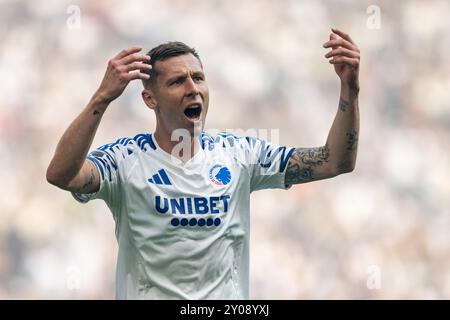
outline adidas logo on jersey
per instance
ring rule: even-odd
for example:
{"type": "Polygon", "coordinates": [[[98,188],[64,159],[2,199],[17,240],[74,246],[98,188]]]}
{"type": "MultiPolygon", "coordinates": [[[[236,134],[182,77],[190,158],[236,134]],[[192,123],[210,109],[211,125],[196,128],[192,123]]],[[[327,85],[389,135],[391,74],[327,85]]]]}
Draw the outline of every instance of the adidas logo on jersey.
{"type": "Polygon", "coordinates": [[[167,174],[164,169],[162,169],[160,170],[150,178],[149,177],[148,181],[153,184],[164,185],[172,185],[172,184],[167,174]]]}

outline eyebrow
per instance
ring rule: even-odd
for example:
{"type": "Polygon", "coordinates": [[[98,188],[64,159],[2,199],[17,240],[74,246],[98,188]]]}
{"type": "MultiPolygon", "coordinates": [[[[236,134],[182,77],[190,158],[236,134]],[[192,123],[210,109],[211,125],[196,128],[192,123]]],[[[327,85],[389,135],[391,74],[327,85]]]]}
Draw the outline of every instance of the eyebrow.
{"type": "MultiPolygon", "coordinates": [[[[176,80],[183,79],[185,79],[187,77],[185,73],[174,76],[170,78],[166,81],[166,84],[169,84],[176,80]]],[[[204,77],[204,72],[200,71],[193,72],[192,76],[200,76],[204,77]]]]}

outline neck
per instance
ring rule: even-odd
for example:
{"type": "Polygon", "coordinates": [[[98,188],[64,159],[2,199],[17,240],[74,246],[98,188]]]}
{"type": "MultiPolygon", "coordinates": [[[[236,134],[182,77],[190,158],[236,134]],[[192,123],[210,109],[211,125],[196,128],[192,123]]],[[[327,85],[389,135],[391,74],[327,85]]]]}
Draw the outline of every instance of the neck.
{"type": "Polygon", "coordinates": [[[172,132],[165,130],[162,130],[158,125],[153,135],[159,147],[172,156],[182,161],[182,162],[186,162],[196,155],[199,149],[199,136],[201,133],[201,128],[191,130],[183,129],[179,130],[175,130],[172,132]]]}

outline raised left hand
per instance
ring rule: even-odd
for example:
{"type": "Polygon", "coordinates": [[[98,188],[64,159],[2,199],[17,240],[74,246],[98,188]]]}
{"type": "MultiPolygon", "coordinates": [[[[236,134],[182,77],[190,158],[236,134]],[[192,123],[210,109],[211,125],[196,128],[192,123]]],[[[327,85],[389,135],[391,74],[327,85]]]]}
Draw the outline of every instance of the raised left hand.
{"type": "Polygon", "coordinates": [[[358,88],[359,86],[359,73],[360,51],[349,35],[338,29],[332,28],[332,33],[330,35],[329,40],[323,44],[323,48],[329,48],[333,49],[324,56],[327,58],[333,58],[329,62],[334,65],[335,72],[341,80],[341,83],[358,88]]]}

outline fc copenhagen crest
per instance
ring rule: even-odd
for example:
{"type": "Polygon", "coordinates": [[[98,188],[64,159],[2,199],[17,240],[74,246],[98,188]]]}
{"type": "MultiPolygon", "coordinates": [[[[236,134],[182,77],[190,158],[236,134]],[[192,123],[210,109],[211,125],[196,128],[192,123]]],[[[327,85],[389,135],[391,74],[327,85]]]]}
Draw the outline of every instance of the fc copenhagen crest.
{"type": "Polygon", "coordinates": [[[214,164],[216,165],[212,166],[209,172],[209,177],[212,182],[217,185],[221,186],[229,184],[231,180],[231,173],[229,169],[225,166],[218,164],[214,164]]]}

